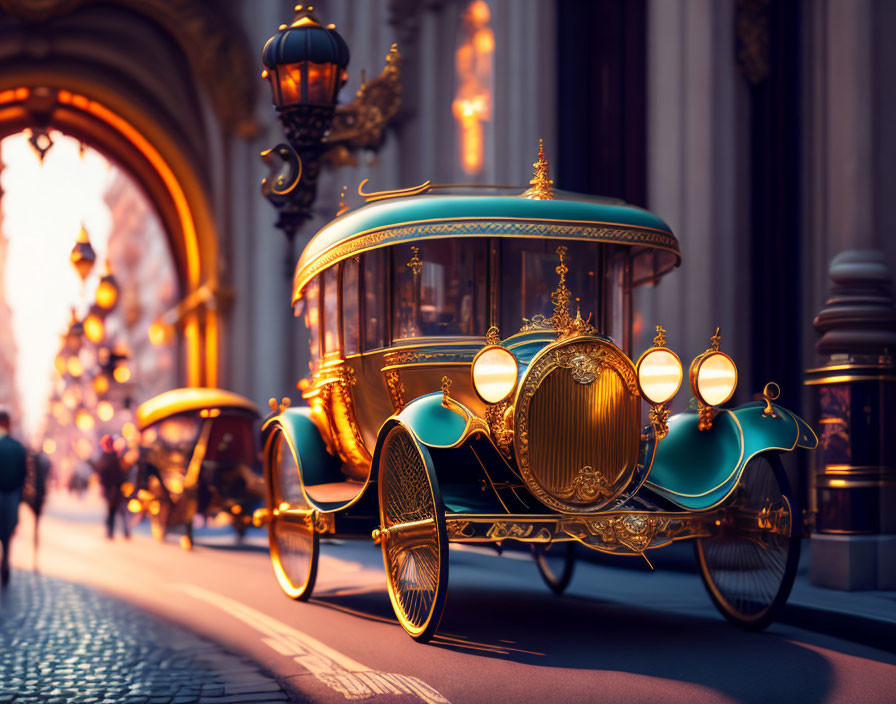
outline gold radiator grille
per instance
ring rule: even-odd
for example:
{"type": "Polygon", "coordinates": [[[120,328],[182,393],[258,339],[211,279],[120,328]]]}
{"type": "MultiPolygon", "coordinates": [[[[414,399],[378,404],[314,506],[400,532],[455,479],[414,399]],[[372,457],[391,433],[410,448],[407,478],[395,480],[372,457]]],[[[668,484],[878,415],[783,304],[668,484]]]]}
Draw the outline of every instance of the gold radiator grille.
{"type": "Polygon", "coordinates": [[[607,504],[621,492],[630,481],[638,458],[640,435],[640,402],[631,361],[615,348],[599,341],[590,340],[573,342],[547,350],[533,362],[521,388],[517,402],[516,423],[517,457],[521,472],[531,491],[547,505],[558,510],[577,512],[595,510],[607,504]]]}

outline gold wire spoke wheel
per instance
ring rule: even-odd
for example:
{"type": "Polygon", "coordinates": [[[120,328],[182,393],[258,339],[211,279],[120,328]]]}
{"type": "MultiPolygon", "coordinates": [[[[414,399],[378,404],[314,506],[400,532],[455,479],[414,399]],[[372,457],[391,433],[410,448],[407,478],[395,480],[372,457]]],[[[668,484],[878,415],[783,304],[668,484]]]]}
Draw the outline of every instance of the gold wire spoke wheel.
{"type": "Polygon", "coordinates": [[[563,593],[570,583],[573,574],[575,563],[575,548],[573,542],[562,542],[549,544],[535,543],[531,544],[535,564],[544,582],[555,594],[559,595],[563,593]]]}
{"type": "Polygon", "coordinates": [[[317,572],[319,549],[319,536],[303,516],[292,514],[280,508],[304,504],[298,470],[289,447],[279,433],[272,441],[269,458],[270,467],[269,510],[272,517],[268,527],[270,555],[274,572],[282,590],[291,598],[306,602],[311,596],[317,572]],[[273,515],[276,508],[279,515],[273,515]]]}
{"type": "Polygon", "coordinates": [[[395,426],[386,434],[380,454],[379,482],[380,523],[386,535],[381,539],[389,595],[397,618],[409,635],[420,642],[427,642],[438,628],[444,606],[448,574],[448,541],[441,498],[429,454],[404,427],[395,426]]]}
{"type": "Polygon", "coordinates": [[[716,534],[696,541],[695,548],[703,580],[715,605],[727,619],[750,630],[761,630],[771,623],[787,599],[793,584],[799,559],[801,535],[801,514],[780,460],[775,453],[763,453],[749,461],[734,495],[726,508],[726,514],[716,534]]]}

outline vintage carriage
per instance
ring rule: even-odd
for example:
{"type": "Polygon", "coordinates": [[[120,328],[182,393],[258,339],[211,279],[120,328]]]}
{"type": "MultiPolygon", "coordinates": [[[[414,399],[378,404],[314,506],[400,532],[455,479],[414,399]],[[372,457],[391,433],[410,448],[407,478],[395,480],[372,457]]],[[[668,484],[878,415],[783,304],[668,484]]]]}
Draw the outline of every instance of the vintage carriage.
{"type": "Polygon", "coordinates": [[[700,569],[713,601],[727,618],[751,629],[767,625],[790,592],[798,558],[803,516],[780,463],[779,454],[817,443],[813,431],[795,415],[773,404],[775,385],[767,385],[763,401],[722,409],[734,393],[738,374],[717,333],[689,367],[694,409],[670,418],[667,405],[683,381],[682,365],[659,326],[652,347],[632,357],[632,290],[655,281],[680,262],[678,242],[666,224],[647,211],[617,201],[554,193],[542,152],[527,192],[440,193],[429,183],[406,191],[365,194],[369,203],[330,222],[308,243],[296,267],[293,303],[310,331],[311,379],[300,384],[307,407],[273,403],[262,430],[268,503],[256,518],[268,525],[273,569],[282,588],[291,598],[308,599],[315,583],[320,536],[371,537],[382,547],[388,590],[398,620],[412,637],[424,642],[436,631],[445,602],[449,542],[500,544],[507,540],[531,543],[545,579],[559,592],[569,579],[572,543],[604,552],[639,556],[677,540],[694,539],[700,569]]]}
{"type": "Polygon", "coordinates": [[[198,514],[208,517],[227,516],[241,538],[250,524],[253,513],[263,503],[265,492],[263,480],[257,468],[257,422],[260,416],[257,407],[250,400],[231,392],[213,388],[181,388],[165,392],[141,404],[137,410],[138,427],[141,432],[141,444],[133,502],[136,509],[145,511],[149,516],[154,537],[162,541],[170,528],[183,527],[181,543],[185,548],[192,547],[192,519],[198,514]]]}

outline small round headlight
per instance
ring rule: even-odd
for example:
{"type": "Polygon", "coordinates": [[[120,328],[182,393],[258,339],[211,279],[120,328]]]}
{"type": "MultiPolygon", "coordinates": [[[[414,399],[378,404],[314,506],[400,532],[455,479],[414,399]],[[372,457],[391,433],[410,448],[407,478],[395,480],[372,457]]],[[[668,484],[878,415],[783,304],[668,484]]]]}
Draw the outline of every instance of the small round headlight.
{"type": "Polygon", "coordinates": [[[737,383],[737,371],[735,363],[727,354],[719,351],[712,351],[695,359],[691,368],[691,386],[695,396],[708,406],[718,406],[729,400],[735,391],[737,383]]]}
{"type": "Polygon", "coordinates": [[[477,354],[473,361],[471,369],[473,387],[479,397],[486,403],[493,404],[504,400],[513,392],[516,386],[518,377],[518,364],[514,355],[505,348],[497,345],[486,347],[477,354]]]}
{"type": "Polygon", "coordinates": [[[680,386],[683,374],[681,363],[677,355],[669,349],[656,347],[648,350],[640,358],[637,365],[638,384],[642,395],[651,403],[657,405],[665,404],[676,394],[680,386]]]}

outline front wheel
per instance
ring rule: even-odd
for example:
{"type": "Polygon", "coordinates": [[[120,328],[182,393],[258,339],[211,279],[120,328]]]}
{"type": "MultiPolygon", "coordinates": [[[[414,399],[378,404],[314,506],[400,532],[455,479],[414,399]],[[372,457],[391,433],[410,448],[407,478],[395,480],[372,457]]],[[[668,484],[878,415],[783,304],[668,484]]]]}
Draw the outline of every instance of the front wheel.
{"type": "Polygon", "coordinates": [[[379,481],[380,529],[374,533],[382,546],[389,596],[398,621],[410,636],[420,642],[427,642],[437,630],[443,611],[448,578],[448,542],[443,506],[429,452],[402,426],[396,425],[385,435],[379,457],[379,481]]]}
{"type": "Polygon", "coordinates": [[[695,549],[703,580],[715,605],[727,619],[749,630],[761,630],[773,621],[787,599],[793,584],[799,559],[801,535],[800,511],[779,457],[773,453],[763,453],[750,460],[745,468],[739,484],[729,501],[717,532],[713,536],[696,540],[695,549]]]}
{"type": "Polygon", "coordinates": [[[545,584],[557,595],[562,594],[570,583],[573,574],[575,563],[575,548],[573,542],[564,542],[547,544],[537,543],[531,544],[535,564],[545,584]]]}
{"type": "Polygon", "coordinates": [[[304,506],[298,467],[291,448],[285,441],[279,432],[272,440],[269,457],[269,514],[271,518],[268,526],[270,555],[275,575],[282,590],[291,598],[306,602],[311,596],[316,578],[319,552],[319,537],[310,520],[299,512],[291,513],[291,509],[304,506]]]}

